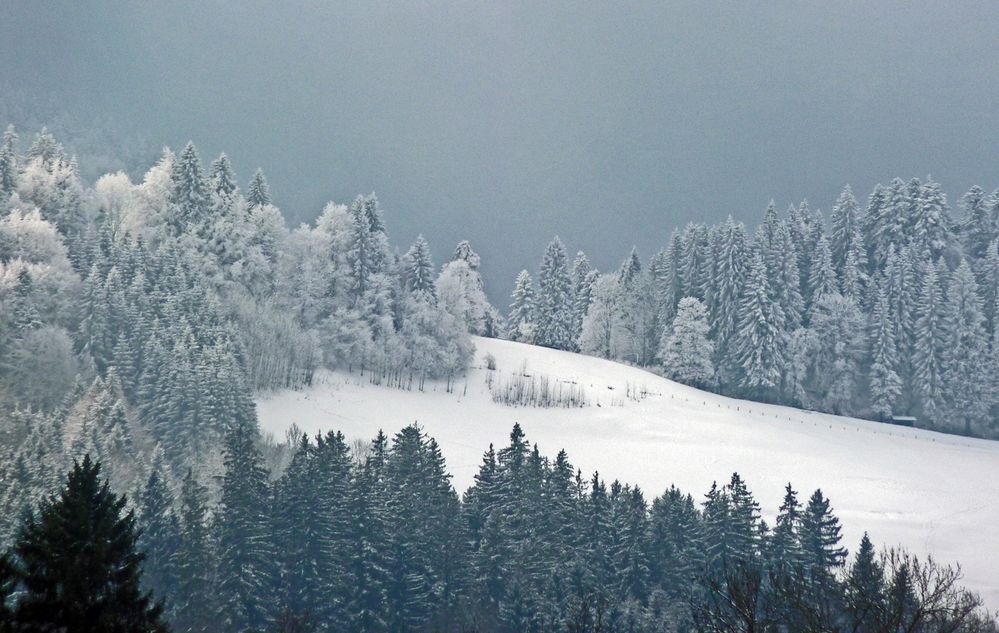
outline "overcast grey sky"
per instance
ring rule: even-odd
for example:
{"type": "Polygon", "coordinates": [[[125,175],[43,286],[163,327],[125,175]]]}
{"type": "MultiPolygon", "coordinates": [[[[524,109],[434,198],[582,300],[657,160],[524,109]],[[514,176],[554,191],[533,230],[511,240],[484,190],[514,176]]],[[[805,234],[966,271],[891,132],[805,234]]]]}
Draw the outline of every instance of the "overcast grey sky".
{"type": "Polygon", "coordinates": [[[945,186],[953,203],[970,184],[999,187],[996,153],[999,124],[999,6],[994,2],[538,2],[228,2],[126,2],[5,0],[0,3],[0,87],[20,94],[21,111],[0,112],[0,119],[24,117],[24,103],[44,102],[81,122],[99,120],[124,135],[140,130],[153,148],[195,140],[206,163],[221,150],[228,151],[244,184],[256,166],[265,168],[276,200],[293,223],[314,218],[328,199],[347,201],[360,192],[378,192],[392,238],[402,249],[422,230],[441,264],[459,238],[468,238],[483,258],[490,294],[501,305],[519,268],[534,269],[546,241],[558,232],[571,250],[585,249],[602,269],[616,266],[634,243],[645,258],[666,243],[672,227],[690,220],[720,220],[728,213],[753,225],[772,196],[782,208],[804,197],[825,210],[845,182],[864,198],[876,181],[931,174],[945,186]]]}

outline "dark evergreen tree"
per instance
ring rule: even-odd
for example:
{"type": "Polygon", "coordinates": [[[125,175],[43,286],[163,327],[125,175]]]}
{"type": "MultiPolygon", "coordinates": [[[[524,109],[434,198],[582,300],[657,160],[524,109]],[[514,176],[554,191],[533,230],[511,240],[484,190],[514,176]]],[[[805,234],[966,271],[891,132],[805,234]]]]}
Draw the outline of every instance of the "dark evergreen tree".
{"type": "Polygon", "coordinates": [[[162,632],[168,631],[161,618],[162,607],[141,586],[143,555],[137,551],[137,528],[134,513],[125,511],[127,498],[113,494],[107,481],[102,481],[99,465],[86,456],[81,463],[76,462],[59,494],[50,497],[39,507],[37,515],[28,517],[14,550],[14,564],[20,588],[13,618],[18,627],[28,631],[104,631],[110,632],[125,631],[162,632]]]}
{"type": "Polygon", "coordinates": [[[222,483],[221,502],[218,514],[218,590],[219,607],[218,622],[223,630],[235,633],[266,626],[270,618],[273,606],[273,552],[268,539],[268,508],[269,494],[266,471],[263,466],[261,455],[255,444],[256,436],[255,428],[245,423],[236,423],[229,429],[225,439],[225,475],[222,483]]]}
{"type": "Polygon", "coordinates": [[[183,480],[179,500],[179,519],[181,536],[175,562],[178,586],[173,599],[173,628],[179,633],[205,633],[214,630],[217,616],[214,598],[214,574],[216,562],[213,556],[213,542],[209,535],[208,516],[208,491],[196,479],[190,469],[183,480]]]}

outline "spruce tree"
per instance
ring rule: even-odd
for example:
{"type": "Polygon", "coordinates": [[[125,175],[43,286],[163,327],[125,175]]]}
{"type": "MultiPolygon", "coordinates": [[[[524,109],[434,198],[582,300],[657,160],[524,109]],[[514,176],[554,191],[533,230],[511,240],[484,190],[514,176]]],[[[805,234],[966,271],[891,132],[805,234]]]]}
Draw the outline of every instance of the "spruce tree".
{"type": "Polygon", "coordinates": [[[944,405],[943,378],[943,364],[944,346],[946,342],[946,325],[937,267],[931,260],[925,264],[919,300],[916,309],[914,332],[915,343],[913,352],[914,386],[922,410],[931,423],[938,422],[944,405]]]}
{"type": "Polygon", "coordinates": [[[846,608],[850,630],[859,633],[875,633],[883,630],[888,616],[886,598],[884,594],[885,588],[884,570],[876,555],[873,544],[865,531],[854,560],[850,567],[845,580],[846,608]]]}
{"type": "Polygon", "coordinates": [[[709,388],[715,385],[715,373],[712,359],[714,351],[714,345],[708,337],[709,329],[706,309],[700,301],[692,297],[686,297],[680,301],[676,316],[671,327],[664,331],[659,351],[659,356],[667,375],[673,380],[700,388],[709,388]]]}
{"type": "Polygon", "coordinates": [[[928,178],[926,182],[919,185],[912,208],[916,210],[915,217],[908,219],[911,223],[910,235],[912,244],[919,257],[936,259],[942,254],[950,239],[951,222],[948,205],[940,184],[928,178]]]}
{"type": "Polygon", "coordinates": [[[833,264],[828,242],[823,236],[818,242],[811,265],[809,283],[809,304],[813,311],[815,305],[819,303],[823,297],[839,292],[839,284],[833,264]]]}
{"type": "Polygon", "coordinates": [[[258,168],[255,172],[250,182],[247,187],[246,196],[247,206],[251,209],[266,206],[271,204],[271,197],[269,187],[262,169],[258,168]]]}
{"type": "Polygon", "coordinates": [[[192,471],[188,470],[181,487],[178,510],[181,535],[175,562],[178,586],[175,594],[173,626],[178,633],[205,633],[212,630],[216,619],[213,584],[215,567],[208,523],[208,490],[197,481],[192,471]]]}
{"type": "Polygon", "coordinates": [[[838,519],[833,515],[828,499],[817,489],[810,498],[801,516],[799,540],[806,571],[812,583],[819,586],[830,586],[834,578],[834,573],[844,565],[847,553],[846,549],[841,546],[841,529],[838,519]]]}
{"type": "Polygon", "coordinates": [[[893,412],[893,408],[901,392],[902,384],[896,369],[898,365],[898,356],[895,331],[887,295],[879,286],[874,303],[870,321],[871,361],[869,377],[869,386],[872,412],[880,419],[890,418],[893,412]]]}
{"type": "Polygon", "coordinates": [[[539,270],[537,301],[537,328],[535,334],[535,343],[542,346],[565,350],[573,348],[573,307],[572,282],[568,268],[565,248],[557,235],[548,245],[539,270]]]}
{"type": "Polygon", "coordinates": [[[991,243],[999,236],[995,220],[992,216],[990,200],[987,195],[979,186],[975,185],[961,198],[961,205],[965,211],[965,215],[960,225],[961,235],[966,254],[976,260],[984,257],[991,243]]]}
{"type": "Polygon", "coordinates": [[[768,552],[771,565],[778,570],[794,570],[801,564],[803,557],[800,544],[801,515],[802,509],[797,497],[797,493],[789,482],[785,488],[785,496],[779,509],[774,528],[768,543],[768,552]]]}
{"type": "Polygon", "coordinates": [[[963,427],[964,432],[969,434],[987,419],[990,404],[989,389],[993,378],[988,356],[988,338],[985,330],[980,297],[974,275],[966,259],[951,275],[947,288],[944,316],[945,341],[942,357],[942,371],[943,393],[947,406],[947,416],[953,426],[963,427]]]}
{"type": "Polygon", "coordinates": [[[100,477],[100,464],[91,462],[89,455],[80,462],[75,462],[61,491],[41,504],[36,515],[27,518],[14,549],[14,565],[20,588],[12,618],[19,628],[32,631],[105,631],[109,633],[119,631],[167,632],[161,617],[162,605],[155,603],[151,594],[143,591],[141,585],[143,555],[137,551],[138,532],[134,513],[125,511],[127,500],[111,491],[109,484],[100,477]]]}
{"type": "Polygon", "coordinates": [[[582,328],[582,323],[588,308],[591,288],[590,279],[590,274],[593,270],[587,257],[583,251],[578,251],[572,266],[573,301],[573,339],[578,350],[578,343],[582,328]]]}
{"type": "Polygon", "coordinates": [[[735,349],[742,371],[741,386],[756,397],[773,398],[780,383],[785,361],[786,332],[783,312],[780,307],[772,301],[766,267],[761,253],[757,250],[754,255],[752,266],[748,277],[739,311],[739,327],[735,349]]]}
{"type": "Polygon", "coordinates": [[[237,633],[248,629],[261,628],[267,624],[272,606],[273,574],[273,556],[268,539],[268,498],[267,473],[263,466],[261,454],[255,445],[256,435],[255,428],[246,423],[234,423],[226,434],[224,455],[225,475],[222,483],[218,539],[219,565],[217,594],[220,602],[218,620],[223,630],[237,633]]]}
{"type": "Polygon", "coordinates": [[[14,192],[17,184],[17,158],[16,154],[17,138],[13,125],[9,125],[3,135],[2,140],[0,140],[0,203],[5,203],[8,196],[14,192]]]}
{"type": "Polygon", "coordinates": [[[403,263],[404,284],[407,290],[414,293],[425,293],[431,296],[435,296],[434,279],[434,269],[428,244],[420,233],[404,256],[403,263]]]}
{"type": "Polygon", "coordinates": [[[861,232],[859,212],[857,203],[850,186],[846,185],[833,206],[830,218],[830,248],[834,268],[838,275],[842,278],[849,253],[856,251],[861,238],[861,232]]]}
{"type": "Polygon", "coordinates": [[[151,471],[139,498],[141,534],[139,540],[139,547],[145,553],[144,584],[157,595],[165,598],[169,607],[175,606],[173,601],[177,594],[178,575],[176,565],[181,536],[180,524],[173,510],[174,498],[167,480],[165,461],[161,450],[156,453],[151,471]]]}
{"type": "Polygon", "coordinates": [[[175,236],[194,230],[203,225],[208,212],[209,202],[209,193],[196,148],[192,142],[188,142],[185,148],[172,164],[171,173],[172,188],[170,192],[170,213],[169,224],[175,236]]]}
{"type": "Polygon", "coordinates": [[[715,277],[710,309],[711,329],[717,345],[718,356],[723,361],[727,360],[731,353],[730,344],[737,330],[739,307],[748,271],[749,249],[743,223],[736,224],[730,215],[722,226],[720,248],[716,255],[716,264],[715,277]]]}
{"type": "Polygon", "coordinates": [[[514,289],[511,295],[510,311],[507,318],[508,334],[511,340],[532,343],[536,317],[536,309],[534,292],[530,274],[524,269],[517,276],[514,289]]]}

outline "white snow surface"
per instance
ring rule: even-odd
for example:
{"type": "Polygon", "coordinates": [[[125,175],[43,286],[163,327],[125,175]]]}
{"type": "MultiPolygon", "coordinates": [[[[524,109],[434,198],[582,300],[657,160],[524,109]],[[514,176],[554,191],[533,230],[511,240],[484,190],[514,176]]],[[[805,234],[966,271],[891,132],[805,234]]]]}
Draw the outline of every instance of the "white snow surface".
{"type": "Polygon", "coordinates": [[[978,440],[724,397],[684,386],[641,369],[601,359],[501,340],[475,338],[474,367],[447,392],[445,383],[428,383],[423,392],[370,384],[368,375],[323,371],[309,388],[266,394],[257,400],[262,429],[280,438],[293,422],[307,433],[340,429],[348,438],[371,439],[380,428],[391,436],[408,423],[417,422],[440,443],[458,493],[470,486],[487,445],[506,446],[512,425],[519,421],[531,443],[552,459],[562,447],[586,476],[598,470],[602,478],[640,485],[649,501],[674,484],[700,501],[714,480],[724,484],[737,471],[755,494],[770,525],[783,496],[783,486],[791,481],[803,503],[820,486],[843,525],[845,545],[853,551],[866,530],[877,545],[901,545],[921,556],[931,552],[938,562],[962,565],[965,586],[980,593],[989,609],[999,609],[999,442],[978,440]],[[493,402],[486,380],[504,381],[526,368],[527,374],[574,382],[584,388],[589,405],[581,408],[512,407],[493,402]],[[496,370],[485,370],[486,353],[496,358],[496,370]],[[647,392],[645,396],[628,397],[629,392],[647,392]]]}

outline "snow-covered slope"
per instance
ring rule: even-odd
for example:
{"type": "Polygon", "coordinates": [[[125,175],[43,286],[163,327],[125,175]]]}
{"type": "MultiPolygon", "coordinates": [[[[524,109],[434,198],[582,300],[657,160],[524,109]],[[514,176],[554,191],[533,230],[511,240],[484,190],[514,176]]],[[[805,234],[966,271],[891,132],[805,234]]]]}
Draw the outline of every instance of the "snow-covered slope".
{"type": "Polygon", "coordinates": [[[307,432],[341,430],[350,438],[370,439],[380,427],[390,434],[416,420],[440,443],[459,493],[469,486],[488,444],[505,445],[513,422],[521,423],[529,439],[550,457],[564,447],[573,463],[585,472],[641,485],[649,500],[674,484],[698,497],[708,490],[713,480],[727,481],[732,472],[740,472],[763,507],[765,516],[773,517],[789,480],[804,498],[820,486],[843,523],[846,543],[853,550],[866,529],[877,544],[901,544],[919,554],[932,552],[937,561],[962,564],[967,586],[980,592],[991,609],[999,606],[999,442],[982,441],[723,397],[683,386],[642,370],[609,361],[510,342],[476,338],[475,367],[448,392],[443,384],[428,384],[424,392],[370,385],[366,375],[324,372],[310,389],[272,394],[258,400],[262,427],[280,438],[293,422],[307,432]],[[568,409],[512,407],[493,402],[488,383],[503,384],[519,373],[574,382],[584,390],[588,406],[568,409]],[[496,371],[484,369],[486,353],[495,357],[496,371]]]}

